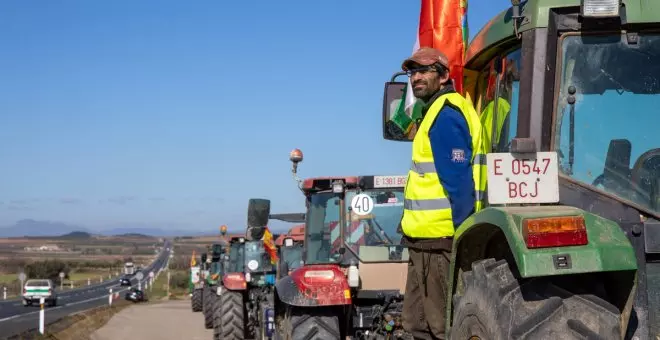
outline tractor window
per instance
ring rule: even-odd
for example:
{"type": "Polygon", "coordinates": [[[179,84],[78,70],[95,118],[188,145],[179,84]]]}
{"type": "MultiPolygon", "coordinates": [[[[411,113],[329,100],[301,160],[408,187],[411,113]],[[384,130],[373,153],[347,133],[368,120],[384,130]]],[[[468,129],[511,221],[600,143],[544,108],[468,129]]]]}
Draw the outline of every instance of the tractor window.
{"type": "Polygon", "coordinates": [[[252,241],[245,242],[245,268],[252,272],[268,272],[275,271],[275,268],[271,261],[271,258],[264,245],[262,240],[252,241]]]}
{"type": "Polygon", "coordinates": [[[480,94],[480,105],[479,109],[482,125],[486,132],[486,141],[492,148],[493,128],[495,128],[497,140],[494,150],[496,152],[508,152],[511,140],[516,136],[517,127],[519,86],[521,59],[521,53],[519,48],[489,63],[480,76],[479,92],[480,94]],[[497,76],[494,63],[499,60],[502,64],[502,73],[499,79],[500,81],[499,87],[496,92],[497,76]],[[495,126],[493,126],[493,120],[496,102],[497,102],[497,117],[495,126]]]}
{"type": "Polygon", "coordinates": [[[596,187],[625,201],[630,202],[655,215],[660,215],[660,143],[657,130],[660,120],[658,109],[660,102],[660,35],[640,35],[636,44],[628,44],[626,35],[586,36],[569,35],[561,40],[562,69],[560,75],[560,86],[556,106],[554,146],[558,153],[561,173],[583,183],[596,187]]]}
{"type": "Polygon", "coordinates": [[[224,270],[231,273],[235,272],[244,272],[244,261],[245,251],[244,244],[238,243],[232,243],[230,247],[229,261],[226,269],[224,270]]]}
{"type": "Polygon", "coordinates": [[[312,194],[309,202],[306,227],[308,230],[305,242],[307,243],[307,249],[305,262],[308,264],[337,262],[340,257],[339,250],[341,243],[339,236],[339,225],[340,199],[337,195],[330,192],[312,194]]]}
{"type": "MultiPolygon", "coordinates": [[[[408,261],[407,253],[402,253],[403,249],[400,245],[402,235],[397,231],[402,217],[404,197],[403,192],[400,188],[399,190],[367,190],[358,193],[370,195],[374,205],[370,214],[359,216],[351,211],[349,206],[346,216],[345,239],[346,245],[364,262],[408,261]]],[[[346,193],[346,202],[350,202],[358,192],[352,191],[346,193]]]]}

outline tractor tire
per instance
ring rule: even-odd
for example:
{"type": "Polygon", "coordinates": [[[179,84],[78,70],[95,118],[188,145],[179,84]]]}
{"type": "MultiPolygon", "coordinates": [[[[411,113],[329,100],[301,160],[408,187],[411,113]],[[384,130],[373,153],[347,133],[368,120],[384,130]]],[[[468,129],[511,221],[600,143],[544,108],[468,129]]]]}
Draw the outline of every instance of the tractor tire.
{"type": "Polygon", "coordinates": [[[221,339],[226,340],[243,340],[245,337],[245,312],[242,292],[240,292],[225,290],[221,296],[220,309],[221,339]]]}
{"type": "Polygon", "coordinates": [[[198,289],[194,289],[192,295],[191,301],[192,311],[195,312],[201,312],[203,307],[203,301],[202,290],[198,289]]]}
{"type": "Polygon", "coordinates": [[[473,337],[481,339],[503,340],[510,339],[591,339],[606,340],[621,339],[620,322],[620,311],[613,305],[601,298],[590,294],[574,294],[554,284],[553,277],[520,280],[516,279],[506,260],[496,261],[492,258],[474,262],[471,271],[464,272],[461,277],[464,289],[464,295],[455,294],[453,298],[454,314],[450,339],[469,339],[473,337]]]}
{"type": "Polygon", "coordinates": [[[288,315],[283,319],[281,324],[276,329],[276,339],[281,340],[294,340],[298,339],[315,340],[339,340],[341,335],[338,315],[332,311],[321,307],[301,308],[292,307],[289,311],[288,315]]]}
{"type": "Polygon", "coordinates": [[[213,307],[215,303],[215,299],[217,298],[217,295],[212,293],[210,288],[205,288],[205,294],[203,298],[203,306],[204,324],[206,329],[213,329],[213,307]]]}
{"type": "Polygon", "coordinates": [[[221,300],[221,296],[216,295],[214,300],[213,315],[213,340],[223,340],[222,333],[222,315],[221,300]]]}

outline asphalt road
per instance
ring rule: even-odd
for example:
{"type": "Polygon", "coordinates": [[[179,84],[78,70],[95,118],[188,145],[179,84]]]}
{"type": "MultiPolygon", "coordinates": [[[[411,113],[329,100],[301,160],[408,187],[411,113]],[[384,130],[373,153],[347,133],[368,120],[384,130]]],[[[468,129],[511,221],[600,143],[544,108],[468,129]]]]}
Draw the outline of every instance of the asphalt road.
{"type": "MultiPolygon", "coordinates": [[[[107,304],[110,289],[120,294],[119,298],[123,299],[124,292],[130,287],[120,287],[118,277],[107,281],[70,290],[58,291],[57,307],[45,307],[45,325],[52,323],[62,318],[76,313],[107,304]]],[[[38,328],[40,307],[36,306],[24,307],[20,298],[0,302],[0,339],[5,339],[32,329],[38,328]]],[[[141,284],[144,289],[144,283],[148,278],[148,273],[152,271],[156,272],[165,267],[170,253],[171,242],[166,241],[162,251],[154,262],[141,270],[145,276],[141,284]]],[[[134,275],[130,282],[137,287],[138,281],[134,275]]]]}

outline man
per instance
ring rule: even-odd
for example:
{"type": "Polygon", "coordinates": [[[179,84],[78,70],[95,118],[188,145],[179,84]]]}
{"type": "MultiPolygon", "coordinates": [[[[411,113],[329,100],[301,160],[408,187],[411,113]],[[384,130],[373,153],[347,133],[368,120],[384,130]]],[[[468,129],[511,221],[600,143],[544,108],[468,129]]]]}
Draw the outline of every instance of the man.
{"type": "Polygon", "coordinates": [[[404,329],[418,339],[445,339],[445,310],[447,302],[447,282],[454,231],[469,215],[482,207],[482,195],[485,190],[485,159],[481,124],[477,114],[469,102],[455,91],[449,76],[449,65],[447,57],[438,50],[431,48],[421,48],[402,64],[402,69],[408,73],[415,97],[423,101],[422,115],[412,145],[412,163],[405,190],[404,213],[401,221],[402,243],[409,247],[409,259],[407,284],[404,302],[404,329]]]}

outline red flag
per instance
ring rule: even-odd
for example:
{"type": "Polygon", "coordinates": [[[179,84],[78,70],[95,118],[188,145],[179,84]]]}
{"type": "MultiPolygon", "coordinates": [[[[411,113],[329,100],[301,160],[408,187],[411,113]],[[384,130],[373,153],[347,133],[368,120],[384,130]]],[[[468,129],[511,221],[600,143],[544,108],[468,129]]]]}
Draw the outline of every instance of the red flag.
{"type": "Polygon", "coordinates": [[[467,24],[467,0],[422,0],[418,34],[419,47],[433,47],[443,52],[448,57],[450,66],[450,76],[453,80],[457,92],[463,93],[463,69],[467,44],[468,29],[467,24]]]}

